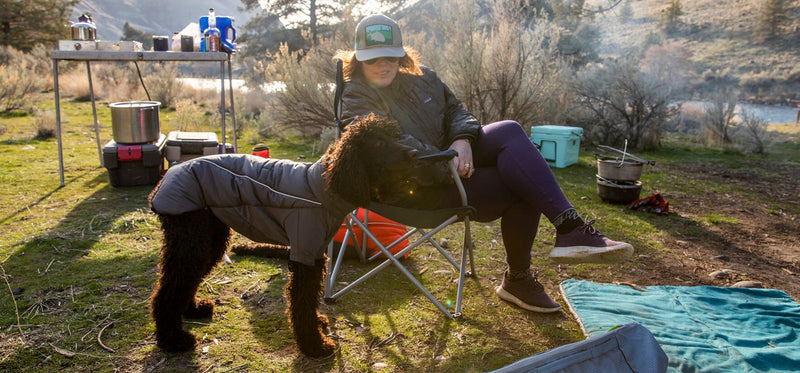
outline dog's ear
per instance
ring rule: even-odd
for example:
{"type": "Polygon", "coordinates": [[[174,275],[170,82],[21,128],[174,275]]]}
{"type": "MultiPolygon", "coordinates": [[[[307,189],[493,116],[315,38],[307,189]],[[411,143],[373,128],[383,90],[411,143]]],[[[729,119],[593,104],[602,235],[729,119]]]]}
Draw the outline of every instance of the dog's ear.
{"type": "Polygon", "coordinates": [[[363,150],[366,143],[364,127],[365,123],[357,121],[350,125],[340,139],[331,146],[326,153],[327,167],[323,174],[327,189],[337,194],[347,201],[358,206],[366,206],[370,200],[370,181],[366,163],[370,157],[376,157],[363,150]]]}

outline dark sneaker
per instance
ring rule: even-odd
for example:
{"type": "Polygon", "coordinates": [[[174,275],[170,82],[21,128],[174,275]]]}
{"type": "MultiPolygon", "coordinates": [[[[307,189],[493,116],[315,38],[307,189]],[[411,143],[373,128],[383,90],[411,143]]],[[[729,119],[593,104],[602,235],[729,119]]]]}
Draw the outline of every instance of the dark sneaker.
{"type": "Polygon", "coordinates": [[[512,281],[507,279],[504,274],[502,284],[496,288],[496,292],[500,298],[527,310],[542,313],[547,313],[559,311],[561,307],[558,303],[548,296],[543,287],[532,275],[524,279],[512,281]]]}
{"type": "Polygon", "coordinates": [[[621,261],[631,256],[634,250],[631,244],[610,240],[593,227],[594,219],[566,234],[557,234],[555,247],[549,255],[551,260],[562,263],[612,263],[621,261]]]}

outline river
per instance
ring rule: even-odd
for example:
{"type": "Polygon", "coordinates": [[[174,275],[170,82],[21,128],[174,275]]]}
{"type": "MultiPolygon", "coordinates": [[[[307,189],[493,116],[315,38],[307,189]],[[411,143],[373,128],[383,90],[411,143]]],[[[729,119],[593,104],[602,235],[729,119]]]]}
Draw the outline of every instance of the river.
{"type": "MultiPolygon", "coordinates": [[[[744,112],[752,112],[767,123],[795,123],[797,115],[797,111],[788,106],[770,105],[743,103],[737,104],[737,111],[740,115],[744,112]]],[[[183,83],[197,89],[213,89],[218,91],[220,87],[219,79],[191,78],[179,78],[183,83]]],[[[285,85],[279,82],[275,82],[264,86],[266,91],[271,92],[284,89],[285,85]]],[[[234,89],[246,91],[245,83],[243,79],[233,79],[233,83],[234,89]]],[[[682,105],[697,106],[705,105],[709,102],[699,101],[684,101],[682,105]]],[[[230,85],[226,82],[225,88],[229,89],[230,85]]]]}

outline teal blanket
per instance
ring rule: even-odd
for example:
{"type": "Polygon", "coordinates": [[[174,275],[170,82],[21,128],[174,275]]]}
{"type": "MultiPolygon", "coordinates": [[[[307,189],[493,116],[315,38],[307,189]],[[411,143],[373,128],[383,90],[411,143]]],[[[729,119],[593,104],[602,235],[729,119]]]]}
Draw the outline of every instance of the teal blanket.
{"type": "Polygon", "coordinates": [[[778,290],[703,286],[691,287],[669,286],[652,286],[638,289],[624,285],[602,284],[579,280],[566,280],[560,285],[563,295],[588,337],[603,334],[614,326],[635,322],[650,330],[669,358],[669,372],[800,372],[800,305],[784,292],[778,290]]]}

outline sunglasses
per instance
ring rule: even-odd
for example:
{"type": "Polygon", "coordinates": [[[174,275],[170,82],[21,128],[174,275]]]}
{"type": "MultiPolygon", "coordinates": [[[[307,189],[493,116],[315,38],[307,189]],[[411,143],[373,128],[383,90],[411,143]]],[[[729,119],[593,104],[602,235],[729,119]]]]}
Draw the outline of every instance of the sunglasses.
{"type": "Polygon", "coordinates": [[[376,58],[363,61],[362,62],[368,65],[372,65],[376,63],[380,60],[383,59],[390,63],[398,63],[399,59],[400,58],[394,57],[378,57],[380,58],[376,58]]]}

